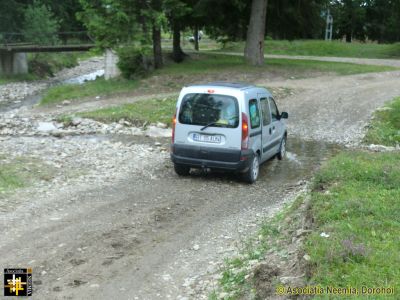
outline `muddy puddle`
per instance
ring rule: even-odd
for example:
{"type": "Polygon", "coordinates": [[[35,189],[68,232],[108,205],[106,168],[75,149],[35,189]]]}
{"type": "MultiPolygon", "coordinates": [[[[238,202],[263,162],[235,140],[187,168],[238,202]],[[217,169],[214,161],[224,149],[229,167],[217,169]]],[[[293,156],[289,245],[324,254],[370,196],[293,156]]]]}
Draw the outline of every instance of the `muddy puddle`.
{"type": "Polygon", "coordinates": [[[259,181],[270,180],[280,181],[307,178],[313,175],[315,170],[317,170],[323,162],[327,160],[341,151],[344,150],[343,146],[319,141],[308,141],[296,138],[289,137],[288,140],[286,157],[281,161],[276,159],[272,159],[264,163],[260,168],[259,181]]]}
{"type": "MultiPolygon", "coordinates": [[[[306,179],[312,176],[316,170],[320,167],[322,163],[338,153],[344,150],[344,147],[340,145],[318,141],[310,141],[292,137],[288,137],[286,158],[281,161],[275,158],[263,163],[260,167],[259,182],[266,181],[278,181],[282,182],[291,181],[298,179],[306,179]]],[[[72,136],[67,138],[73,140],[85,139],[94,142],[109,141],[115,143],[119,142],[126,145],[139,144],[145,145],[152,148],[156,145],[169,149],[170,145],[170,138],[161,137],[157,138],[145,136],[113,135],[88,135],[86,136],[72,136]]],[[[231,174],[227,172],[215,172],[208,170],[192,170],[192,176],[197,177],[202,177],[213,178],[217,177],[223,180],[231,180],[239,178],[236,174],[231,174]]]]}

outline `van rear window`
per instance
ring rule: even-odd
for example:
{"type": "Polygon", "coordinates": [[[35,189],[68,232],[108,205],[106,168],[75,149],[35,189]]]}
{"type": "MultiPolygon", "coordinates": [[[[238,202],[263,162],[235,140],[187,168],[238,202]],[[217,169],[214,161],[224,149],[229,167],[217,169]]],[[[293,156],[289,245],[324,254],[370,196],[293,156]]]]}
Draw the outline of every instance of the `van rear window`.
{"type": "Polygon", "coordinates": [[[237,99],[231,96],[214,94],[192,93],[184,96],[182,100],[179,115],[179,123],[185,124],[205,126],[207,125],[217,127],[227,127],[234,128],[238,126],[239,122],[239,112],[237,99]]]}

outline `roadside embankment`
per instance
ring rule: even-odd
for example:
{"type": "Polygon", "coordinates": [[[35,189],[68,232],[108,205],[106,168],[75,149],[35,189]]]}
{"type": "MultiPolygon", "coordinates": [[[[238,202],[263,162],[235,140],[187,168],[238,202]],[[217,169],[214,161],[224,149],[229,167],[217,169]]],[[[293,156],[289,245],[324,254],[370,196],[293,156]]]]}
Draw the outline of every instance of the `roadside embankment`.
{"type": "Polygon", "coordinates": [[[400,130],[398,121],[400,98],[396,99],[388,105],[389,109],[379,109],[375,114],[366,136],[366,141],[386,144],[365,146],[360,150],[346,150],[328,161],[317,173],[305,192],[301,195],[288,207],[272,218],[265,221],[258,234],[243,247],[241,255],[227,260],[217,289],[211,295],[211,299],[240,299],[248,297],[258,297],[262,299],[286,299],[297,295],[302,297],[313,296],[317,299],[330,299],[344,294],[358,299],[367,296],[377,299],[398,299],[400,288],[400,260],[398,255],[400,224],[400,213],[398,200],[400,196],[400,153],[397,147],[390,146],[397,140],[400,130]],[[381,137],[375,132],[386,132],[381,137]]]}

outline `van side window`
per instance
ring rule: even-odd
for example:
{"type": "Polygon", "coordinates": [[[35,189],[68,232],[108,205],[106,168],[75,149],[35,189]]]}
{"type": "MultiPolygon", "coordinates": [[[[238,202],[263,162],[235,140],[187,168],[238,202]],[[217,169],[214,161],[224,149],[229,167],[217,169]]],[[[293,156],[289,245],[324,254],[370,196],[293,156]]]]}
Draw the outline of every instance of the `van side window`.
{"type": "Polygon", "coordinates": [[[258,106],[257,101],[256,99],[251,99],[249,102],[249,108],[250,118],[251,128],[256,128],[260,126],[260,115],[258,106]]]}
{"type": "Polygon", "coordinates": [[[272,121],[276,121],[279,120],[279,114],[275,101],[271,98],[269,98],[270,106],[271,111],[272,121]]]}
{"type": "Polygon", "coordinates": [[[263,126],[266,126],[270,124],[271,122],[271,115],[270,108],[268,103],[267,98],[261,98],[260,100],[262,115],[263,122],[263,126]]]}

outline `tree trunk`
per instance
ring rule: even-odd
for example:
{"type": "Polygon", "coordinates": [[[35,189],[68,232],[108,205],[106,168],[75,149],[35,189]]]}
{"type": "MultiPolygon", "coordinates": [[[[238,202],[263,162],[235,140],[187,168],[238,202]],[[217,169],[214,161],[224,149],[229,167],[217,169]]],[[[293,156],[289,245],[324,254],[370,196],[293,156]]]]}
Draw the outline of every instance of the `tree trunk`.
{"type": "Polygon", "coordinates": [[[162,68],[163,66],[162,47],[161,44],[161,28],[155,24],[156,25],[153,25],[152,37],[153,41],[153,49],[154,63],[154,67],[157,69],[162,68]]]}
{"type": "Polygon", "coordinates": [[[180,41],[181,38],[180,25],[178,22],[174,21],[173,24],[173,60],[178,63],[183,61],[185,55],[181,48],[180,41]]]}
{"type": "Polygon", "coordinates": [[[250,20],[247,32],[245,51],[244,55],[247,62],[252,65],[259,66],[264,65],[264,48],[265,30],[266,16],[267,4],[267,0],[253,0],[252,3],[250,20]]]}
{"type": "Polygon", "coordinates": [[[196,51],[199,51],[199,32],[198,25],[195,25],[194,32],[194,36],[193,34],[194,40],[194,47],[196,51]]]}
{"type": "Polygon", "coordinates": [[[347,44],[348,43],[351,43],[352,41],[352,35],[351,30],[349,31],[347,31],[345,35],[346,39],[347,44]]]}

